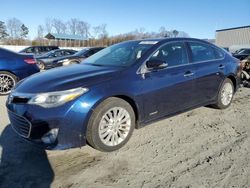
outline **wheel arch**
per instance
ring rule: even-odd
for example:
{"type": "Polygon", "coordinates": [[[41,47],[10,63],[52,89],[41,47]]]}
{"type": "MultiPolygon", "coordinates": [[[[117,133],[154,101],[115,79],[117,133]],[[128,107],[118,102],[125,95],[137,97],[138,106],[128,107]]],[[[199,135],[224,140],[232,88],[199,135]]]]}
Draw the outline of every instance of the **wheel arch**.
{"type": "Polygon", "coordinates": [[[133,110],[135,114],[136,124],[135,128],[139,128],[139,119],[140,117],[139,112],[139,108],[137,104],[133,98],[127,95],[117,94],[118,95],[113,95],[106,97],[105,97],[101,99],[97,101],[99,102],[96,102],[92,109],[94,109],[100,104],[104,101],[108,99],[109,98],[113,97],[121,99],[127,102],[128,103],[129,103],[133,110]]]}
{"type": "Polygon", "coordinates": [[[228,75],[227,78],[231,80],[234,86],[234,92],[236,92],[237,86],[237,80],[234,75],[228,75]]]}
{"type": "Polygon", "coordinates": [[[136,122],[136,127],[138,126],[139,114],[138,107],[135,101],[131,97],[124,95],[116,95],[112,97],[114,97],[119,98],[129,103],[131,107],[132,107],[135,114],[136,122]]]}
{"type": "Polygon", "coordinates": [[[19,77],[13,72],[9,70],[0,70],[0,72],[7,72],[13,74],[19,81],[19,77]]]}

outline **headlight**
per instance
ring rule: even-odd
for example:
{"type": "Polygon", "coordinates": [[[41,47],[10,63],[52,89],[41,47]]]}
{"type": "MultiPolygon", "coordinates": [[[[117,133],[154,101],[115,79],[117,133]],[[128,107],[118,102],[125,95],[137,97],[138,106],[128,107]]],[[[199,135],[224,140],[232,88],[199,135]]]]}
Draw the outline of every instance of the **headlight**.
{"type": "Polygon", "coordinates": [[[66,91],[51,92],[38,94],[31,98],[28,103],[31,104],[38,105],[47,108],[56,107],[61,105],[74,99],[87,92],[88,90],[88,88],[75,88],[77,89],[65,90],[66,91]]]}

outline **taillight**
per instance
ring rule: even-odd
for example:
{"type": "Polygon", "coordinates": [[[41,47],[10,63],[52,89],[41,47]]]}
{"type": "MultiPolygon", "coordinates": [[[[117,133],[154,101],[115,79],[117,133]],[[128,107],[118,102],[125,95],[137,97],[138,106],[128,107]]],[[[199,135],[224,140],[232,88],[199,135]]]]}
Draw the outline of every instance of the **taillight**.
{"type": "Polygon", "coordinates": [[[31,58],[27,58],[23,60],[28,64],[36,64],[36,63],[35,59],[31,58]]]}

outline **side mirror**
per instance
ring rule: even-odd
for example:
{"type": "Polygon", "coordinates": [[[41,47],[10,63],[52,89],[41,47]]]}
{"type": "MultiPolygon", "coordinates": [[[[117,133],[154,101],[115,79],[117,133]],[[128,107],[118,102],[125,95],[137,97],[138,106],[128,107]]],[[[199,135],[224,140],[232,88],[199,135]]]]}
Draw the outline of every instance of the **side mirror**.
{"type": "Polygon", "coordinates": [[[157,60],[159,59],[153,59],[155,60],[150,60],[146,62],[147,69],[148,68],[154,70],[163,69],[167,67],[169,65],[165,62],[167,61],[157,60]]]}

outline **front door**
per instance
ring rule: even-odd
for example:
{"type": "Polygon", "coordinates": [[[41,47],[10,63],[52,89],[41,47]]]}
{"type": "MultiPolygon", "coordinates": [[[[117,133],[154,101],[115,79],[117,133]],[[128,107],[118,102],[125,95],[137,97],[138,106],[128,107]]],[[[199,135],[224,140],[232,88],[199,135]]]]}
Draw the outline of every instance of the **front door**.
{"type": "Polygon", "coordinates": [[[144,96],[144,111],[146,116],[145,120],[148,121],[155,119],[178,112],[193,106],[193,91],[195,75],[194,69],[192,65],[188,63],[187,53],[185,45],[183,42],[172,42],[166,44],[158,49],[152,56],[149,60],[157,59],[158,60],[165,61],[168,65],[165,69],[153,70],[149,70],[149,72],[145,74],[145,78],[143,82],[144,87],[146,92],[144,96]]]}

